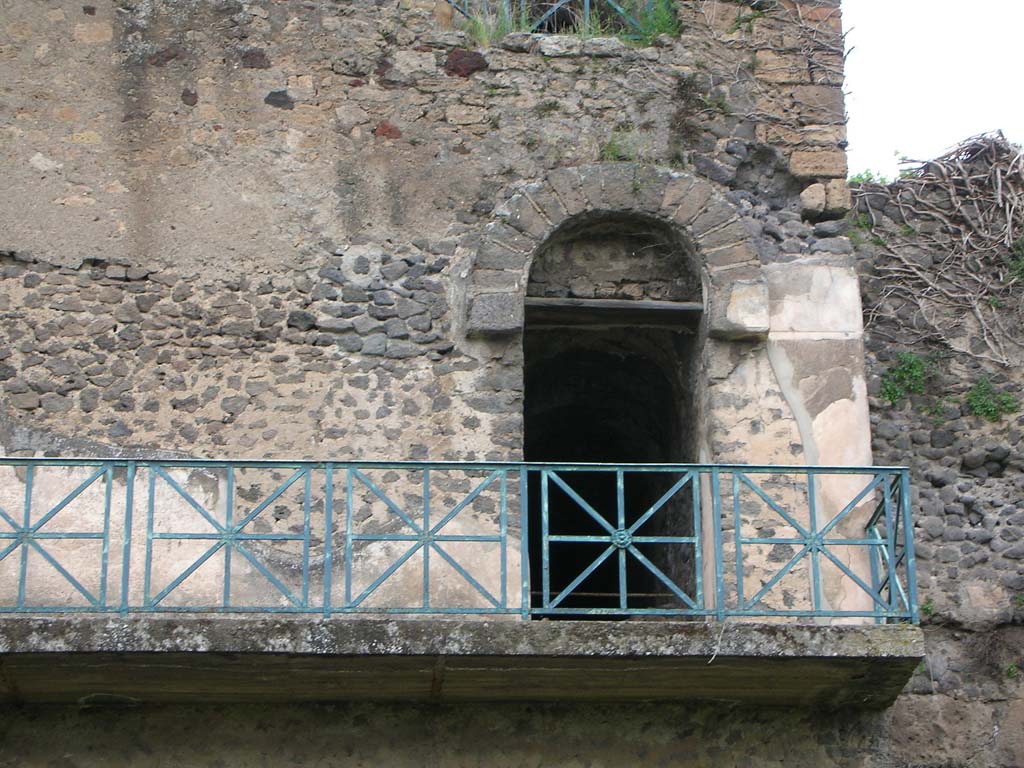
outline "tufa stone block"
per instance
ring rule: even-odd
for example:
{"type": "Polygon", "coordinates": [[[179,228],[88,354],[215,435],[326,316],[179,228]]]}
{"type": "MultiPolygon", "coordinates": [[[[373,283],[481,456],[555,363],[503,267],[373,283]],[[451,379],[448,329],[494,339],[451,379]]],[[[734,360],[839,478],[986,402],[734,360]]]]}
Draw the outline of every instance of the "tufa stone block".
{"type": "Polygon", "coordinates": [[[792,153],[790,161],[790,171],[795,177],[802,178],[828,177],[845,179],[847,174],[847,161],[845,152],[841,150],[831,150],[815,151],[799,150],[792,153]]]}
{"type": "Polygon", "coordinates": [[[807,219],[814,220],[820,217],[824,213],[826,206],[826,186],[820,183],[815,183],[805,188],[801,193],[800,197],[802,216],[807,219]]]}
{"type": "Polygon", "coordinates": [[[767,285],[762,279],[735,281],[712,302],[710,307],[709,332],[713,337],[721,339],[763,339],[767,337],[770,327],[769,294],[767,285]]]}
{"type": "Polygon", "coordinates": [[[826,199],[824,213],[828,216],[836,218],[845,216],[852,206],[852,200],[849,185],[845,178],[836,178],[830,180],[825,186],[826,199]]]}
{"type": "Polygon", "coordinates": [[[491,293],[478,295],[472,299],[468,315],[466,331],[469,336],[481,336],[514,333],[521,331],[524,320],[523,302],[517,294],[491,293]]]}
{"type": "Polygon", "coordinates": [[[757,55],[757,62],[754,75],[760,80],[772,83],[810,83],[810,77],[807,57],[797,53],[779,53],[768,50],[758,50],[757,55]]]}

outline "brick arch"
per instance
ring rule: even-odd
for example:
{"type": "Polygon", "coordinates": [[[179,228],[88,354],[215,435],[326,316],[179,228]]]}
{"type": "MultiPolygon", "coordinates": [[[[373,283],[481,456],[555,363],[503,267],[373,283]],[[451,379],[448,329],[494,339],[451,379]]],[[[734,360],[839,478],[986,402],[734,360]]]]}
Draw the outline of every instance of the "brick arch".
{"type": "Polygon", "coordinates": [[[603,214],[631,215],[660,220],[677,229],[691,247],[704,287],[705,314],[708,334],[722,338],[756,338],[768,335],[767,291],[754,241],[734,206],[709,182],[693,175],[661,167],[625,162],[609,162],[549,171],[541,180],[518,185],[479,235],[467,281],[465,328],[467,336],[499,336],[521,332],[523,325],[523,307],[529,272],[534,256],[556,231],[583,217],[598,217],[603,214]]]}

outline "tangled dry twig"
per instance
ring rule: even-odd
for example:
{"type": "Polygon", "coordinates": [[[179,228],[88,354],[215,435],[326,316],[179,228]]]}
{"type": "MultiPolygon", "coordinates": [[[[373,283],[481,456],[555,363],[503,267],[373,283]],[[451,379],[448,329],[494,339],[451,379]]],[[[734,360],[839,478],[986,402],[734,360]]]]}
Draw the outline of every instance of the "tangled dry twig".
{"type": "Polygon", "coordinates": [[[884,318],[896,323],[904,342],[929,341],[1004,365],[1020,364],[1024,357],[1024,149],[1007,141],[1001,131],[972,137],[936,160],[918,163],[893,184],[866,183],[853,190],[861,228],[869,231],[880,252],[875,261],[875,291],[866,316],[870,327],[884,318]]]}

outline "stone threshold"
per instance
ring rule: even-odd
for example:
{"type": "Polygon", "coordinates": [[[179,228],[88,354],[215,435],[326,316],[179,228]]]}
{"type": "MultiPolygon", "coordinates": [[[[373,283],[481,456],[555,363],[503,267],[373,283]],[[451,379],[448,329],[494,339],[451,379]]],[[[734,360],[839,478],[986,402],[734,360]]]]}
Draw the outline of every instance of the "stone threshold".
{"type": "Polygon", "coordinates": [[[908,625],[835,626],[737,622],[717,623],[656,621],[544,621],[444,619],[391,619],[240,616],[142,615],[129,617],[21,616],[0,618],[0,702],[67,703],[125,705],[174,702],[317,701],[607,701],[673,700],[720,701],[771,706],[884,708],[895,699],[924,655],[921,628],[908,625]]]}

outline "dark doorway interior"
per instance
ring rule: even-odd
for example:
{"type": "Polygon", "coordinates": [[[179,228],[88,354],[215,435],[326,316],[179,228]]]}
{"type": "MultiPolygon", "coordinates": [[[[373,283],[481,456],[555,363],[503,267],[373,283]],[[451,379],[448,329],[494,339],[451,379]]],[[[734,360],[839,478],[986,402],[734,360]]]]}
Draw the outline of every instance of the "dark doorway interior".
{"type": "MultiPolygon", "coordinates": [[[[679,463],[692,460],[693,423],[688,370],[692,370],[693,336],[687,332],[656,328],[534,328],[528,327],[524,339],[525,365],[525,459],[532,462],[597,463],[679,463]]],[[[578,610],[600,609],[605,615],[620,608],[620,564],[617,550],[557,607],[578,610]]],[[[609,546],[605,543],[551,543],[549,551],[550,596],[554,599],[609,546]]],[[[619,528],[616,480],[614,472],[562,472],[564,481],[614,528],[619,528]]],[[[685,607],[635,556],[626,554],[626,586],[629,608],[663,609],[685,607]]],[[[549,531],[551,535],[602,535],[608,532],[562,489],[549,482],[549,531]]],[[[630,526],[678,480],[681,474],[626,472],[624,488],[625,526],[630,526]]],[[[638,550],[691,596],[694,579],[694,546],[675,544],[635,544],[638,550]]],[[[693,536],[692,510],[687,492],[681,492],[637,531],[640,535],[693,536]]],[[[530,559],[534,609],[543,605],[543,573],[540,478],[536,472],[530,483],[530,559]]]]}

